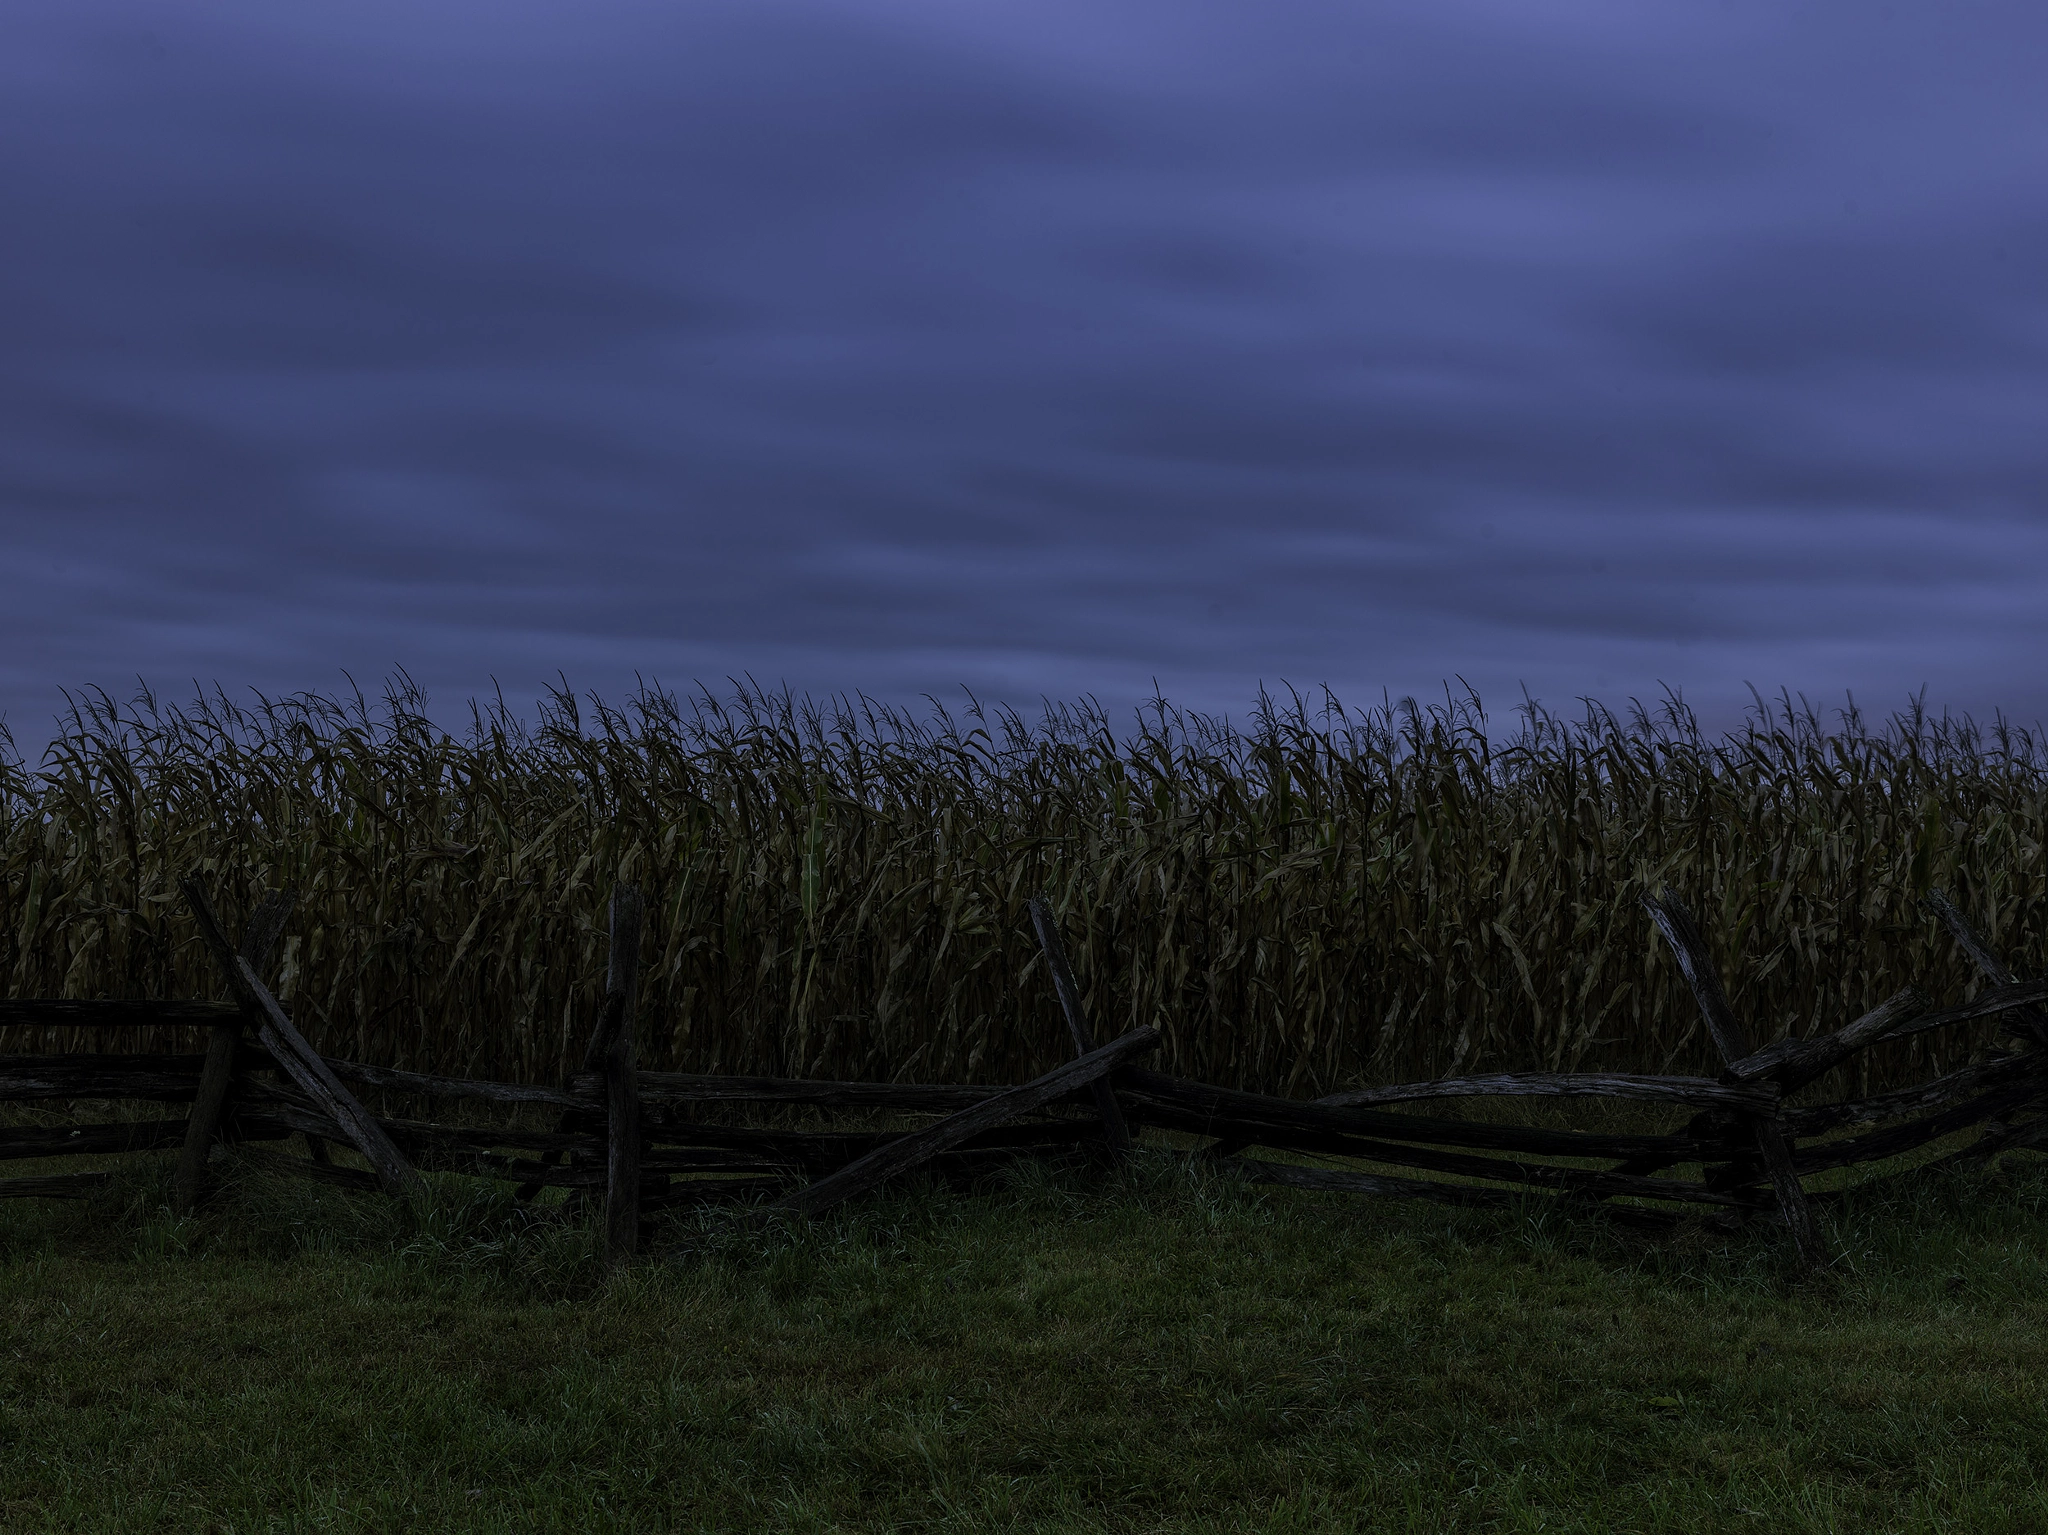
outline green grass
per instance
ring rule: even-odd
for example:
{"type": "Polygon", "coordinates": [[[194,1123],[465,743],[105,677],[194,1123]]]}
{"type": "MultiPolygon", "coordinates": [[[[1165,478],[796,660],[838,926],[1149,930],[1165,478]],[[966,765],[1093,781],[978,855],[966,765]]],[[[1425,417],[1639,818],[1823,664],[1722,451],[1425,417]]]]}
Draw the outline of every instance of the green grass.
{"type": "Polygon", "coordinates": [[[1834,1272],[1801,1282],[1770,1230],[1645,1242],[1545,1211],[1468,1214],[1257,1189],[1149,1153],[1128,1173],[1032,1170],[977,1198],[912,1187],[807,1229],[751,1233],[725,1216],[678,1220],[661,1232],[662,1256],[607,1280],[586,1231],[443,1178],[423,1213],[251,1177],[198,1222],[163,1215],[160,1186],[134,1175],[94,1204],[0,1210],[0,1526],[9,1531],[1205,1530],[2038,1531],[2048,1526],[2041,1453],[2048,1445],[2048,1164],[2030,1160],[1989,1178],[1924,1178],[1833,1211],[1834,1272]]]}

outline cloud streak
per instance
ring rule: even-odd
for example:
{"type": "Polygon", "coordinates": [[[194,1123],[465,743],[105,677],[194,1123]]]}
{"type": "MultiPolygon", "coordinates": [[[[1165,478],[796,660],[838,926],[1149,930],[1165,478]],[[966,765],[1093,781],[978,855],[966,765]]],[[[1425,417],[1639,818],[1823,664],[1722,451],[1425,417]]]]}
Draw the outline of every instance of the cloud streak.
{"type": "Polygon", "coordinates": [[[66,685],[189,678],[286,690],[407,666],[449,705],[500,680],[516,699],[563,671],[586,687],[741,675],[898,698],[965,685],[1016,702],[1082,692],[1240,709],[1259,681],[1323,682],[1361,700],[1467,677],[1492,699],[1650,693],[1663,681],[1725,715],[1752,681],[1886,706],[1920,687],[1954,707],[2047,716],[2048,421],[2048,24],[2032,9],[1559,6],[1037,7],[1001,14],[908,3],[365,7],[329,14],[249,6],[186,10],[35,0],[10,12],[0,75],[0,445],[0,712],[33,741],[66,685]]]}

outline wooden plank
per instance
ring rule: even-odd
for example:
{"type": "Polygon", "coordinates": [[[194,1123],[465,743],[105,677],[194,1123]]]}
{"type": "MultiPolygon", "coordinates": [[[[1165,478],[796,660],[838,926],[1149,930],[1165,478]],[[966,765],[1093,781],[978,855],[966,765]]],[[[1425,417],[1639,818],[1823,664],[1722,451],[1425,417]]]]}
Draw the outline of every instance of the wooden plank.
{"type": "Polygon", "coordinates": [[[1315,1099],[1316,1104],[1332,1107],[1357,1107],[1444,1098],[1491,1096],[1578,1096],[1609,1097],[1766,1113],[1775,1107],[1779,1093],[1773,1086],[1718,1082],[1704,1078],[1595,1074],[1528,1074],[1467,1077],[1343,1092],[1315,1099]]]}
{"type": "Polygon", "coordinates": [[[296,1029],[255,973],[236,955],[239,979],[263,1021],[260,1038],[288,1076],[335,1120],[347,1140],[373,1164],[388,1195],[407,1198],[419,1192],[418,1177],[384,1135],[375,1119],[350,1093],[296,1029]]]}
{"type": "MultiPolygon", "coordinates": [[[[1320,1107],[1359,1108],[1435,1099],[1492,1096],[1598,1096],[1766,1113],[1776,1105],[1779,1091],[1771,1084],[1729,1083],[1700,1078],[1603,1074],[1554,1074],[1537,1073],[1467,1077],[1334,1093],[1312,1101],[1320,1107]]],[[[1256,1142],[1252,1140],[1226,1138],[1208,1150],[1211,1157],[1228,1158],[1256,1142]]]]}
{"type": "MultiPolygon", "coordinates": [[[[729,1148],[773,1159],[815,1178],[829,1174],[910,1132],[819,1132],[768,1130],[749,1127],[693,1126],[673,1129],[646,1128],[646,1142],[652,1147],[674,1145],[729,1148]]],[[[1100,1126],[1092,1119],[1020,1120],[983,1133],[961,1144],[960,1151],[1048,1148],[1100,1140],[1100,1126]]]]}
{"type": "MultiPolygon", "coordinates": [[[[1747,1207],[1752,1201],[1747,1196],[1714,1189],[1704,1184],[1623,1174],[1616,1172],[1530,1163],[1504,1156],[1480,1155],[1314,1130],[1291,1129],[1242,1121],[1230,1125],[1231,1138],[1278,1149],[1299,1151],[1540,1188],[1564,1189],[1604,1197],[1648,1197],[1685,1203],[1747,1207]]],[[[1148,1122],[1193,1133],[1213,1133],[1213,1120],[1161,1105],[1147,1114],[1148,1122]]]]}
{"type": "Polygon", "coordinates": [[[431,1097],[474,1100],[507,1105],[531,1104],[569,1109],[588,1109],[594,1103],[559,1090],[536,1086],[441,1076],[367,1065],[335,1058],[324,1058],[330,1070],[341,1080],[358,1086],[431,1097]]]}
{"type": "Polygon", "coordinates": [[[1719,975],[1692,915],[1667,886],[1658,899],[1644,894],[1640,901],[1669,945],[1719,1053],[1728,1064],[1752,1054],[1743,1030],[1735,1019],[1719,975]]]}
{"type": "Polygon", "coordinates": [[[1210,1128],[1196,1132],[1231,1137],[1241,1128],[1255,1139],[1265,1127],[1372,1136],[1388,1140],[1462,1148],[1578,1158],[1658,1157],[1674,1161],[1696,1160],[1703,1148],[1701,1141],[1682,1134],[1624,1134],[1559,1130],[1436,1118],[1372,1108],[1339,1108],[1215,1086],[1133,1067],[1119,1074],[1119,1092],[1149,1119],[1155,1106],[1193,1111],[1210,1128]]]}
{"type": "Polygon", "coordinates": [[[169,1102],[189,1101],[196,1096],[205,1057],[197,1054],[90,1054],[0,1057],[0,1101],[35,1101],[53,1099],[132,1099],[169,1102]]]}
{"type": "Polygon", "coordinates": [[[1990,988],[1969,1001],[1925,1016],[1896,1031],[1892,1038],[1902,1038],[2011,1011],[2029,1009],[2034,1004],[2048,1000],[2048,980],[2035,980],[1990,988]]]}
{"type": "Polygon", "coordinates": [[[188,875],[180,885],[198,921],[203,936],[249,1018],[257,1024],[261,1041],[285,1072],[342,1130],[348,1140],[372,1163],[387,1193],[402,1198],[418,1192],[419,1179],[372,1117],[350,1093],[298,1031],[246,960],[228,945],[201,887],[188,875]]]}
{"type": "MultiPolygon", "coordinates": [[[[296,901],[296,890],[270,893],[253,915],[241,948],[242,955],[260,978],[268,975],[272,956],[296,901]]],[[[324,1138],[308,1133],[306,1140],[308,1154],[315,1163],[327,1164],[330,1160],[324,1138]]]]}
{"type": "MultiPolygon", "coordinates": [[[[1087,1055],[1095,1049],[1093,1034],[1086,1016],[1082,996],[1070,966],[1054,914],[1045,896],[1034,896],[1027,905],[1067,1025],[1076,1058],[1087,1055]]],[[[1113,1155],[1127,1154],[1131,1143],[1131,1134],[1116,1099],[1113,1086],[1106,1077],[1095,1080],[1090,1089],[1106,1141],[1113,1155]]]]}
{"type": "Polygon", "coordinates": [[[1722,1080],[1735,1083],[1773,1082],[1787,1095],[1821,1076],[1857,1052],[1924,1016],[1930,1005],[1924,994],[1910,984],[1885,1002],[1840,1029],[1815,1041],[1781,1040],[1727,1066],[1722,1080]]]}
{"type": "MultiPolygon", "coordinates": [[[[19,1055],[0,1057],[0,1101],[58,1098],[129,1098],[164,1101],[187,1101],[195,1097],[207,1057],[198,1053],[84,1053],[56,1055],[19,1055]]],[[[473,1099],[510,1105],[527,1103],[571,1109],[593,1109],[601,1103],[596,1094],[578,1096],[547,1088],[445,1077],[367,1066],[337,1058],[323,1058],[337,1078],[363,1086],[430,1096],[473,1099]]],[[[240,1071],[267,1067],[284,1071],[282,1063],[261,1046],[244,1040],[237,1059],[240,1071]]],[[[963,1090],[968,1102],[987,1096],[987,1090],[963,1090]]]]}
{"type": "Polygon", "coordinates": [[[233,1004],[208,1000],[74,999],[0,999],[0,1029],[18,1028],[43,1030],[60,1029],[112,1030],[158,1028],[210,1028],[239,1018],[240,1012],[233,1004]]]}
{"type": "Polygon", "coordinates": [[[784,1200],[777,1208],[810,1217],[834,1204],[867,1191],[984,1131],[991,1130],[1104,1076],[1138,1054],[1156,1047],[1161,1037],[1156,1030],[1145,1026],[1058,1068],[1032,1082],[999,1093],[940,1122],[897,1139],[784,1200]]]}
{"type": "MultiPolygon", "coordinates": [[[[413,1150],[430,1146],[480,1150],[503,1147],[542,1152],[567,1150],[598,1151],[603,1145],[600,1134],[515,1129],[501,1126],[452,1126],[380,1115],[378,1125],[409,1157],[413,1150]]],[[[341,1126],[290,1085],[251,1082],[236,1096],[234,1114],[235,1133],[246,1136],[251,1127],[269,1124],[329,1140],[346,1141],[341,1126]]]]}
{"type": "Polygon", "coordinates": [[[2048,1063],[2032,1051],[1972,1063],[1931,1081],[1864,1099],[1786,1109],[1781,1116],[1789,1134],[1813,1136],[1848,1125],[1872,1124],[1934,1109],[1992,1087],[2021,1080],[2032,1082],[2037,1092],[2048,1085],[2048,1063]]]}
{"type": "MultiPolygon", "coordinates": [[[[458,1127],[387,1118],[379,1124],[415,1167],[505,1179],[547,1187],[603,1189],[608,1175],[602,1160],[563,1167],[555,1158],[543,1160],[502,1155],[496,1148],[507,1147],[556,1153],[568,1146],[595,1152],[603,1147],[599,1137],[485,1127],[458,1127]]],[[[340,1137],[339,1126],[302,1101],[287,1101],[280,1095],[262,1097],[252,1090],[233,1119],[239,1135],[276,1136],[296,1131],[340,1137]]],[[[643,1171],[660,1172],[713,1170],[796,1172],[794,1162],[753,1151],[700,1148],[660,1153],[642,1159],[643,1171]]]]}
{"type": "MultiPolygon", "coordinates": [[[[204,1068],[187,1124],[187,1134],[173,1178],[175,1208],[190,1214],[203,1199],[206,1182],[206,1164],[216,1138],[235,1073],[243,1021],[239,1012],[212,1028],[204,1068]]],[[[239,955],[258,974],[266,970],[296,898],[296,892],[270,892],[259,905],[245,932],[239,955]]]]}
{"type": "Polygon", "coordinates": [[[603,1068],[606,1090],[606,1149],[605,1220],[607,1258],[614,1266],[630,1260],[638,1249],[642,1142],[640,1106],[634,1069],[635,1019],[643,909],[638,887],[622,883],[614,888],[610,909],[610,945],[606,993],[611,1037],[603,1042],[603,1068]]]}
{"type": "MultiPolygon", "coordinates": [[[[1923,1173],[1935,1168],[1982,1163],[2006,1151],[2027,1149],[2039,1150],[2048,1139],[2048,1117],[2025,1120],[1995,1118],[1986,1122],[1984,1131],[1975,1142],[1913,1169],[1923,1173]]],[[[2023,1107],[2038,1111],[2039,1103],[2028,1101],[2023,1107]]]]}
{"type": "Polygon", "coordinates": [[[1962,1130],[2036,1103],[2041,1095],[2040,1084],[2029,1082],[1997,1089],[1920,1119],[1848,1139],[1800,1148],[1794,1155],[1794,1166],[1803,1174],[1831,1168],[1887,1159],[1962,1130]]]}
{"type": "MultiPolygon", "coordinates": [[[[495,1153],[479,1153],[468,1159],[438,1152],[430,1163],[438,1169],[516,1181],[537,1181],[544,1186],[594,1190],[605,1187],[609,1174],[603,1165],[564,1166],[535,1160],[506,1157],[495,1153]]],[[[641,1170],[650,1184],[655,1175],[714,1172],[725,1175],[763,1175],[777,1177],[784,1185],[798,1170],[781,1162],[737,1156],[718,1156],[709,1152],[648,1157],[641,1162],[641,1170]]]]}
{"type": "MultiPolygon", "coordinates": [[[[852,1082],[640,1072],[635,1074],[643,1105],[666,1104],[771,1103],[885,1111],[951,1113],[983,1101],[1001,1089],[989,1087],[852,1082]]],[[[569,1095],[573,1102],[595,1108],[603,1099],[602,1074],[594,1070],[571,1077],[569,1095]]]]}
{"type": "MultiPolygon", "coordinates": [[[[405,1143],[415,1165],[423,1169],[589,1192],[602,1190],[609,1174],[602,1161],[568,1165],[462,1146],[451,1139],[412,1139],[399,1121],[386,1125],[395,1140],[405,1143]]],[[[794,1160],[740,1151],[698,1148],[654,1152],[642,1157],[643,1210],[664,1203],[656,1180],[679,1174],[769,1177],[779,1190],[804,1171],[794,1160]]],[[[304,1126],[304,1118],[297,1114],[236,1115],[237,1129],[253,1128],[274,1140],[304,1126]]],[[[933,1158],[933,1165],[971,1158],[1025,1154],[1027,1147],[982,1146],[978,1143],[933,1158]]],[[[358,1186],[375,1186],[372,1174],[357,1172],[358,1186]]],[[[304,1169],[298,1158],[282,1158],[297,1170],[304,1169]]],[[[449,1136],[448,1127],[428,1127],[449,1136]]]]}
{"type": "Polygon", "coordinates": [[[21,1160],[78,1155],[113,1154],[169,1149],[183,1144],[186,1120],[116,1121],[84,1126],[29,1126],[0,1129],[0,1160],[21,1160]]]}
{"type": "MultiPolygon", "coordinates": [[[[1934,1081],[1859,1100],[1779,1109],[1778,1123],[1785,1136],[1812,1136],[1852,1124],[1872,1124],[1939,1108],[1995,1085],[2024,1078],[2048,1085],[2048,1060],[2033,1051],[1971,1064],[1934,1081]]],[[[2048,996],[2048,981],[1995,987],[1959,1007],[1911,1019],[1906,990],[1839,1032],[1865,1032],[1858,1048],[1881,1039],[1900,1039],[1911,1035],[1996,1014],[2048,996]]],[[[1781,1042],[1736,1065],[1772,1067],[1805,1048],[1795,1042],[1781,1042]]],[[[1814,1079],[1818,1073],[1794,1070],[1788,1091],[1814,1079]]],[[[1616,1171],[1639,1173],[1654,1169],[1640,1161],[1627,1164],[1616,1171]]],[[[1810,1043],[1832,1055],[1837,1036],[1810,1043]]],[[[1834,1062],[1822,1058],[1822,1069],[1834,1062]]],[[[1793,1152],[1795,1163],[1804,1154],[1793,1152]]]]}
{"type": "MultiPolygon", "coordinates": [[[[1671,946],[1725,1065],[1732,1066],[1752,1054],[1743,1032],[1732,1014],[1721,979],[1689,912],[1667,886],[1658,899],[1642,898],[1655,924],[1671,946]]],[[[1790,1145],[1775,1113],[1744,1115],[1781,1212],[1803,1265],[1815,1269],[1827,1263],[1828,1254],[1817,1223],[1792,1162],[1790,1145]]]]}
{"type": "MultiPolygon", "coordinates": [[[[1947,927],[1956,942],[1969,956],[1983,975],[1999,988],[2017,986],[2017,978],[1941,890],[1931,888],[1923,902],[1947,927]]],[[[2048,1018],[2036,1006],[2017,1007],[2014,1031],[2037,1044],[2048,1045],[2048,1018]]]]}

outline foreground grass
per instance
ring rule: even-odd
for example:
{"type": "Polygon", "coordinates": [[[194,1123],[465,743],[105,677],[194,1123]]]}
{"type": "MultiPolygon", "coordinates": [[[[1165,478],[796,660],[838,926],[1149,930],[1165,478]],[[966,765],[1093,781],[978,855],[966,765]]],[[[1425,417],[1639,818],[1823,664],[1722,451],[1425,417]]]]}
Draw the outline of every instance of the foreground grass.
{"type": "Polygon", "coordinates": [[[1836,1272],[1799,1282],[1769,1232],[1645,1243],[1551,1216],[1440,1212],[1250,1188],[1149,1157],[1125,1175],[1034,1172],[977,1199],[914,1188],[812,1229],[751,1234],[722,1218],[679,1222],[662,1233],[667,1255],[608,1281],[594,1267],[587,1233],[445,1181],[428,1209],[404,1223],[379,1204],[251,1180],[204,1222],[163,1216],[156,1188],[133,1183],[95,1206],[0,1211],[0,1527],[10,1531],[1187,1530],[2036,1531],[2048,1526],[2041,1457],[2048,1448],[2048,1180],[2038,1164],[1854,1202],[1835,1213],[1836,1272]]]}

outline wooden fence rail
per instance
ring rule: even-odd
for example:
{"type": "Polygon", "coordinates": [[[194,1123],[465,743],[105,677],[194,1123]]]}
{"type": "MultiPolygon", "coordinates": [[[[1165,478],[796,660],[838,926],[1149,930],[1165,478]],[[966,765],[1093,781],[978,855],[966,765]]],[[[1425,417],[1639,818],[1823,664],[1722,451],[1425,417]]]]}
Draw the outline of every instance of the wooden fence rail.
{"type": "MultiPolygon", "coordinates": [[[[318,1056],[262,978],[291,910],[288,895],[264,901],[238,945],[229,943],[200,887],[184,888],[233,1001],[0,1000],[0,1027],[95,1032],[174,1028],[205,1031],[204,1052],[0,1055],[0,1104],[122,1100],[183,1107],[156,1119],[0,1126],[0,1162],[177,1151],[174,1197],[187,1208],[205,1199],[211,1153],[229,1143],[247,1160],[342,1186],[409,1198],[425,1170],[513,1182],[526,1199],[553,1188],[599,1212],[609,1258],[629,1260],[654,1212],[691,1203],[760,1200],[762,1212],[808,1217],[918,1168],[967,1184],[1008,1160],[1085,1147],[1119,1157],[1149,1128],[1180,1137],[1180,1151],[1279,1186],[1486,1207],[1528,1197],[1563,1199],[1630,1226],[1767,1217],[1785,1225],[1804,1263],[1826,1261],[1810,1178],[1886,1162],[1972,1130],[1977,1138],[1944,1153],[1944,1163],[2048,1146],[2048,981],[2019,981],[1938,891],[1927,904],[1990,982],[1980,996],[1941,1010],[1911,987],[1825,1036],[1752,1046],[1690,913],[1667,890],[1644,905],[1675,956],[1725,1064],[1717,1078],[1584,1073],[1493,1075],[1357,1089],[1305,1102],[1184,1080],[1135,1064],[1161,1037],[1145,1028],[1098,1047],[1048,903],[1028,907],[1074,1058],[1021,1087],[811,1081],[639,1072],[634,1061],[642,901],[630,885],[614,892],[606,984],[580,1072],[556,1087],[432,1075],[318,1056]],[[2008,1045],[1938,1079],[1861,1099],[1788,1103],[1879,1042],[1997,1017],[2008,1045]],[[1449,1116],[1414,1106],[1509,1096],[1557,1100],[1609,1098],[1691,1112],[1682,1122],[1654,1131],[1562,1128],[1449,1116]],[[446,1100],[470,1114],[545,1112],[544,1124],[449,1122],[366,1108],[362,1093],[385,1105],[446,1100]],[[923,1119],[911,1126],[792,1128],[790,1113],[923,1119]],[[351,1148],[366,1166],[337,1163],[328,1147],[351,1148]],[[305,1157],[264,1147],[302,1137],[305,1157]],[[1260,1148],[1295,1160],[1247,1156],[1260,1148]]],[[[0,1197],[74,1198],[91,1194],[109,1175],[97,1172],[0,1178],[0,1197]]]]}

